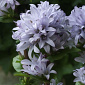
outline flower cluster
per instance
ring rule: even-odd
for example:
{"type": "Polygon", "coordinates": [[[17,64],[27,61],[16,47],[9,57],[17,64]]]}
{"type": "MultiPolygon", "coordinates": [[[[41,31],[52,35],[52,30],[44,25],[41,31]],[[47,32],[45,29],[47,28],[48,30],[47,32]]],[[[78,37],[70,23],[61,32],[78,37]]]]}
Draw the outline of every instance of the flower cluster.
{"type": "Polygon", "coordinates": [[[20,5],[18,4],[20,3],[15,0],[0,0],[0,7],[4,7],[9,8],[11,7],[14,11],[15,8],[15,5],[20,5]]]}
{"type": "Polygon", "coordinates": [[[34,56],[32,56],[34,57],[29,60],[27,59],[22,60],[21,63],[22,65],[23,63],[23,68],[25,69],[20,70],[32,75],[37,75],[39,76],[44,75],[49,81],[50,75],[50,73],[52,73],[56,74],[56,71],[50,69],[52,68],[54,64],[52,63],[51,62],[48,66],[47,63],[48,59],[43,58],[45,57],[45,56],[41,54],[40,54],[39,58],[38,58],[34,56]]]}
{"type": "Polygon", "coordinates": [[[75,78],[74,82],[78,82],[79,81],[83,83],[84,85],[85,83],[85,68],[83,67],[79,69],[76,69],[74,73],[72,74],[76,77],[78,78],[75,78]]]}
{"type": "Polygon", "coordinates": [[[12,8],[14,10],[15,9],[15,5],[20,5],[18,4],[20,3],[15,0],[0,0],[0,16],[3,16],[4,14],[3,10],[4,11],[8,12],[7,11],[8,8],[12,8]]]}
{"type": "Polygon", "coordinates": [[[76,56],[75,61],[80,62],[84,64],[85,62],[85,51],[81,52],[83,53],[78,53],[82,56],[78,57],[77,58],[76,56]]]}
{"type": "Polygon", "coordinates": [[[72,29],[70,31],[72,38],[74,38],[75,44],[77,45],[79,40],[80,43],[85,43],[85,11],[84,13],[85,9],[85,6],[83,6],[79,8],[77,7],[74,8],[68,18],[70,23],[69,23],[72,27],[72,29]]]}
{"type": "Polygon", "coordinates": [[[20,42],[17,46],[17,51],[20,51],[21,52],[26,49],[29,48],[29,54],[30,52],[29,56],[31,56],[31,52],[34,50],[35,53],[40,53],[40,50],[38,50],[43,48],[47,53],[50,53],[50,48],[51,48],[55,51],[59,50],[60,49],[64,49],[64,47],[71,47],[69,48],[73,47],[73,42],[71,42],[72,38],[71,40],[69,32],[70,27],[66,16],[64,12],[60,9],[58,8],[61,7],[57,4],[54,5],[54,4],[49,5],[49,2],[45,1],[46,2],[40,2],[42,3],[37,5],[39,6],[37,8],[34,4],[30,4],[30,10],[29,10],[25,13],[21,13],[20,18],[21,19],[16,22],[17,23],[17,27],[13,28],[13,33],[12,38],[16,40],[19,40],[20,42]]]}

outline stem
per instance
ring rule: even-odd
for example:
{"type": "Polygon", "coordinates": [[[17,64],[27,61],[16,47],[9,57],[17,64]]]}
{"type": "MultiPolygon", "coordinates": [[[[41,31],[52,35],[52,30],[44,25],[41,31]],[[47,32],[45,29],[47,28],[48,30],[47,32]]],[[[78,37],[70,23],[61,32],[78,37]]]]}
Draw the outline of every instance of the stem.
{"type": "Polygon", "coordinates": [[[27,50],[28,49],[24,50],[24,55],[26,60],[28,58],[28,54],[27,50]]]}
{"type": "Polygon", "coordinates": [[[21,56],[23,55],[19,52],[17,53],[21,56]]]}

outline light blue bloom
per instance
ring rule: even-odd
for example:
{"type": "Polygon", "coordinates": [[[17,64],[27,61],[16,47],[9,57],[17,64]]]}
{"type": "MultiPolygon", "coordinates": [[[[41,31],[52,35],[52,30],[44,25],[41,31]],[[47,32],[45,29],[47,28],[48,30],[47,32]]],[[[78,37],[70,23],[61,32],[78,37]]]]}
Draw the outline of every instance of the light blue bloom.
{"type": "Polygon", "coordinates": [[[75,6],[73,10],[72,9],[70,16],[69,14],[68,18],[70,22],[69,24],[72,26],[72,30],[71,28],[70,32],[72,36],[72,39],[73,37],[76,45],[78,44],[78,41],[82,43],[85,43],[85,6],[79,7],[79,8],[75,6]]]}
{"type": "Polygon", "coordinates": [[[52,63],[51,62],[48,66],[47,63],[48,59],[43,58],[45,57],[45,56],[41,54],[40,54],[39,58],[35,57],[35,56],[29,60],[27,59],[22,60],[21,63],[23,67],[23,69],[21,71],[28,73],[28,74],[41,76],[44,75],[49,81],[50,75],[50,73],[52,73],[56,74],[56,71],[55,70],[51,70],[51,68],[52,68],[54,64],[52,63]]]}
{"type": "Polygon", "coordinates": [[[17,27],[16,27],[12,29],[17,31],[13,32],[12,38],[16,40],[19,40],[20,42],[17,46],[17,51],[22,51],[28,48],[29,48],[30,53],[29,51],[28,53],[30,57],[31,56],[31,52],[34,50],[35,53],[39,53],[40,52],[37,46],[39,46],[40,50],[41,48],[45,48],[43,49],[48,53],[50,53],[50,47],[55,47],[55,44],[52,38],[51,37],[55,34],[56,30],[57,29],[53,26],[50,26],[55,23],[55,22],[54,21],[55,21],[55,17],[54,17],[57,12],[59,12],[59,14],[63,12],[60,12],[59,7],[59,5],[55,4],[53,4],[49,5],[49,2],[45,1],[46,2],[40,2],[42,3],[37,5],[39,6],[37,8],[34,4],[30,4],[30,10],[29,10],[25,13],[21,13],[20,18],[21,19],[16,22],[17,23],[17,27]],[[53,22],[54,22],[53,24],[52,22],[53,22]]]}
{"type": "Polygon", "coordinates": [[[85,67],[82,67],[82,68],[74,70],[75,72],[73,74],[76,78],[75,77],[74,82],[78,82],[78,81],[84,84],[85,84],[85,67]]]}
{"type": "Polygon", "coordinates": [[[78,57],[77,58],[76,56],[75,61],[80,62],[84,64],[85,62],[85,51],[81,52],[83,53],[78,53],[82,56],[78,57]]]}
{"type": "MultiPolygon", "coordinates": [[[[21,13],[20,18],[21,19],[16,22],[17,23],[17,27],[16,27],[12,29],[16,32],[13,32],[12,38],[16,40],[19,40],[20,42],[17,46],[17,51],[20,51],[21,52],[26,49],[29,48],[28,56],[29,55],[30,57],[33,50],[36,53],[40,53],[40,50],[38,50],[43,48],[47,53],[50,53],[50,47],[54,50],[56,51],[60,49],[64,49],[64,46],[65,48],[67,42],[69,42],[69,38],[70,36],[68,32],[69,28],[69,26],[70,25],[66,24],[67,17],[66,19],[65,13],[61,10],[58,8],[61,7],[57,4],[50,4],[49,6],[49,2],[45,1],[46,2],[40,2],[42,3],[37,5],[39,6],[37,8],[34,4],[30,4],[30,10],[29,10],[25,13],[21,13]]],[[[71,44],[70,44],[66,47],[70,47],[71,44]]]]}
{"type": "Polygon", "coordinates": [[[6,8],[10,8],[10,7],[14,10],[15,9],[15,5],[20,5],[18,4],[20,3],[15,0],[0,0],[0,8],[5,6],[6,4],[6,8]]]}

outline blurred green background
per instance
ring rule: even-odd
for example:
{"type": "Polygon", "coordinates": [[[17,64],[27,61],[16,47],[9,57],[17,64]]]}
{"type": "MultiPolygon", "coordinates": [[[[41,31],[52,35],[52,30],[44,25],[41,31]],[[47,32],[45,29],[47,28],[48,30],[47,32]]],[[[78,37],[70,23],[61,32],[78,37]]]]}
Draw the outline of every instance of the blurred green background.
{"type": "MultiPolygon", "coordinates": [[[[13,56],[14,58],[17,54],[16,49],[16,44],[14,40],[13,40],[11,36],[12,36],[12,28],[16,26],[15,24],[11,22],[12,23],[4,23],[0,22],[0,66],[6,74],[10,72],[12,73],[16,72],[15,71],[12,66],[12,62],[13,56]]],[[[73,6],[77,6],[79,7],[83,5],[85,5],[85,0],[47,0],[51,3],[49,4],[59,4],[61,8],[66,14],[67,15],[68,15],[72,12],[70,11],[75,7],[73,6]]],[[[70,57],[67,58],[66,56],[66,60],[64,57],[65,62],[69,62],[73,67],[73,69],[70,68],[68,67],[70,66],[66,67],[70,70],[71,69],[71,71],[64,75],[62,74],[65,79],[62,78],[63,82],[67,81],[66,82],[66,85],[73,85],[75,84],[71,82],[73,82],[73,78],[74,78],[72,74],[72,70],[75,68],[79,67],[81,65],[77,63],[76,63],[73,61],[75,56],[77,55],[69,55],[72,57],[68,58],[70,57]]],[[[19,19],[19,14],[25,12],[28,8],[29,10],[29,4],[36,4],[40,3],[40,0],[16,0],[19,1],[21,5],[16,7],[15,12],[17,14],[18,14],[16,19],[19,19]]],[[[61,61],[62,60],[58,61],[61,62],[61,61]]],[[[44,1],[46,0],[41,0],[44,1]]]]}

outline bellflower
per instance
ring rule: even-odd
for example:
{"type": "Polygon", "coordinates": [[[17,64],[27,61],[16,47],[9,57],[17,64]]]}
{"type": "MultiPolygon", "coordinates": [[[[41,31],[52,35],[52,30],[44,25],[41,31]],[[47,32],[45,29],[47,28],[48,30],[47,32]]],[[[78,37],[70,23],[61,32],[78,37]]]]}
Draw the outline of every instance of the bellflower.
{"type": "Polygon", "coordinates": [[[61,7],[57,4],[53,4],[49,5],[49,2],[45,1],[46,2],[40,2],[42,3],[37,5],[39,6],[37,8],[34,4],[30,4],[30,10],[29,10],[25,13],[21,13],[20,18],[21,19],[16,22],[17,23],[17,27],[16,27],[12,29],[16,32],[13,32],[12,38],[16,40],[19,40],[20,42],[17,46],[17,51],[22,51],[28,48],[29,48],[29,53],[28,51],[29,56],[31,56],[31,52],[34,50],[35,53],[40,53],[39,47],[41,50],[42,48],[48,53],[50,53],[50,47],[52,47],[54,49],[60,49],[64,47],[61,45],[65,44],[66,40],[67,38],[68,40],[68,33],[66,29],[64,29],[65,25],[65,13],[61,10],[58,8],[61,7]]]}
{"type": "Polygon", "coordinates": [[[72,36],[72,38],[74,38],[76,46],[78,42],[78,41],[82,43],[84,43],[85,41],[85,6],[80,7],[78,8],[79,7],[74,7],[74,8],[71,12],[71,13],[68,17],[68,18],[70,22],[71,27],[72,25],[72,30],[70,32],[72,36]]]}
{"type": "Polygon", "coordinates": [[[15,5],[20,5],[18,4],[20,3],[15,0],[0,0],[0,8],[6,6],[6,8],[10,8],[10,7],[14,10],[15,9],[15,5]]]}
{"type": "Polygon", "coordinates": [[[81,67],[83,68],[78,69],[77,68],[73,74],[76,78],[75,77],[74,82],[78,82],[78,81],[84,84],[85,84],[85,67],[81,67]]]}
{"type": "Polygon", "coordinates": [[[53,79],[51,79],[51,81],[50,85],[56,85],[56,81],[53,79]]]}
{"type": "Polygon", "coordinates": [[[50,69],[52,68],[54,64],[52,63],[48,65],[47,64],[48,59],[45,59],[43,55],[42,54],[38,57],[40,58],[35,57],[35,56],[29,60],[27,59],[22,60],[21,63],[22,64],[24,69],[20,70],[22,71],[35,76],[36,75],[40,76],[43,75],[49,80],[50,76],[50,73],[55,73],[56,75],[56,71],[50,69]]]}
{"type": "Polygon", "coordinates": [[[75,61],[80,62],[84,64],[85,62],[85,51],[81,52],[83,53],[80,53],[81,56],[80,57],[76,57],[75,60],[75,61]]]}
{"type": "Polygon", "coordinates": [[[70,24],[69,26],[69,20],[68,22],[67,17],[64,18],[63,16],[64,19],[62,24],[59,25],[61,26],[57,25],[61,28],[56,27],[56,32],[52,38],[55,44],[55,48],[52,48],[57,51],[57,50],[62,49],[66,48],[64,47],[69,47],[70,48],[75,47],[73,40],[71,37],[71,34],[69,32],[71,28],[70,24]]]}

